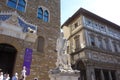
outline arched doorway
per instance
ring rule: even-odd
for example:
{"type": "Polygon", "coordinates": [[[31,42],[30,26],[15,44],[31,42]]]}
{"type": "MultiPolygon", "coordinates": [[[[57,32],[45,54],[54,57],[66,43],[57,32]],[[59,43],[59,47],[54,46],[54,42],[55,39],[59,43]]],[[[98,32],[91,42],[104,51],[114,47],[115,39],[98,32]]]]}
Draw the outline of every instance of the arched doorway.
{"type": "Polygon", "coordinates": [[[11,75],[9,76],[12,76],[15,62],[16,58],[17,49],[11,45],[3,43],[1,44],[0,45],[0,69],[4,72],[2,73],[7,73],[11,75]]]}
{"type": "Polygon", "coordinates": [[[78,59],[74,65],[73,67],[75,67],[72,69],[76,69],[80,71],[80,79],[78,80],[87,80],[86,75],[86,69],[84,64],[82,60],[80,59],[78,59]]]}

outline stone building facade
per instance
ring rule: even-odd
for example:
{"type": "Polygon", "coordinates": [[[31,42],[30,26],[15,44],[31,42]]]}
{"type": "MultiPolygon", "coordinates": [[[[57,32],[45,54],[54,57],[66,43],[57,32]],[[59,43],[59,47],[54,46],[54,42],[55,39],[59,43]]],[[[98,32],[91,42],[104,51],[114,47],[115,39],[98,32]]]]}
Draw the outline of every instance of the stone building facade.
{"type": "Polygon", "coordinates": [[[63,24],[62,27],[64,34],[65,38],[68,40],[68,44],[67,51],[71,56],[71,61],[73,69],[77,69],[81,71],[81,79],[79,80],[120,80],[120,26],[117,25],[97,15],[86,10],[82,8],[81,8],[63,24]]]}
{"type": "Polygon", "coordinates": [[[5,73],[9,73],[11,77],[15,72],[18,72],[20,78],[22,67],[25,66],[26,66],[27,74],[27,80],[33,80],[33,78],[36,78],[40,80],[48,80],[48,71],[53,68],[55,67],[56,58],[56,54],[58,53],[55,52],[56,44],[56,40],[59,34],[60,30],[60,0],[14,0],[0,0],[0,69],[5,73]]]}

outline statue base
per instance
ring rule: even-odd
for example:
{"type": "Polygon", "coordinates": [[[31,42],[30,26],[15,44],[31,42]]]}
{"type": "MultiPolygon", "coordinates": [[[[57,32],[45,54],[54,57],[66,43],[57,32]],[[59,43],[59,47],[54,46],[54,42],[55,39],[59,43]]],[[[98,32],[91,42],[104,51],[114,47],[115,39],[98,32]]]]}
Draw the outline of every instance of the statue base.
{"type": "Polygon", "coordinates": [[[54,69],[49,71],[49,76],[50,80],[78,80],[78,79],[80,76],[80,72],[77,70],[62,70],[62,71],[59,69],[54,69]]]}

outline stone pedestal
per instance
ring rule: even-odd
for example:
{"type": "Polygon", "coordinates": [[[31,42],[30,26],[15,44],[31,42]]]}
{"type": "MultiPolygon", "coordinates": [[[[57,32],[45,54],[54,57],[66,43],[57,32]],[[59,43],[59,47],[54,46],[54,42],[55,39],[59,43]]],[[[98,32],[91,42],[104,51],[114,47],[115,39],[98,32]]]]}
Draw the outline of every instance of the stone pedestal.
{"type": "Polygon", "coordinates": [[[80,75],[79,71],[75,70],[71,71],[62,71],[62,72],[59,70],[51,70],[49,73],[50,80],[79,80],[77,79],[81,76],[80,75]]]}

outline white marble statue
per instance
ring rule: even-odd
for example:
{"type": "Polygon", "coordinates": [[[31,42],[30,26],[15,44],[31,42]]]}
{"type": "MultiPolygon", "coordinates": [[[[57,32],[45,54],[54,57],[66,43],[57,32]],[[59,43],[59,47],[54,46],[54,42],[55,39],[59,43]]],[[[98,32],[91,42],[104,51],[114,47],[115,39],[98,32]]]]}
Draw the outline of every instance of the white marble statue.
{"type": "Polygon", "coordinates": [[[55,69],[51,69],[49,72],[49,74],[50,80],[78,80],[78,79],[80,75],[79,71],[80,72],[81,71],[75,70],[74,70],[71,68],[70,55],[66,53],[68,52],[66,51],[67,49],[67,40],[62,37],[64,37],[63,33],[60,33],[60,36],[57,40],[56,50],[57,52],[57,57],[56,68],[55,69]]]}
{"type": "Polygon", "coordinates": [[[26,80],[26,68],[27,67],[23,66],[23,70],[21,72],[21,76],[23,80],[26,80]]]}
{"type": "Polygon", "coordinates": [[[64,36],[64,35],[61,31],[60,36],[57,40],[56,51],[57,49],[57,60],[56,65],[58,69],[59,67],[59,69],[64,71],[68,70],[72,70],[70,62],[70,55],[66,53],[67,45],[67,40],[63,38],[64,36]]]}

